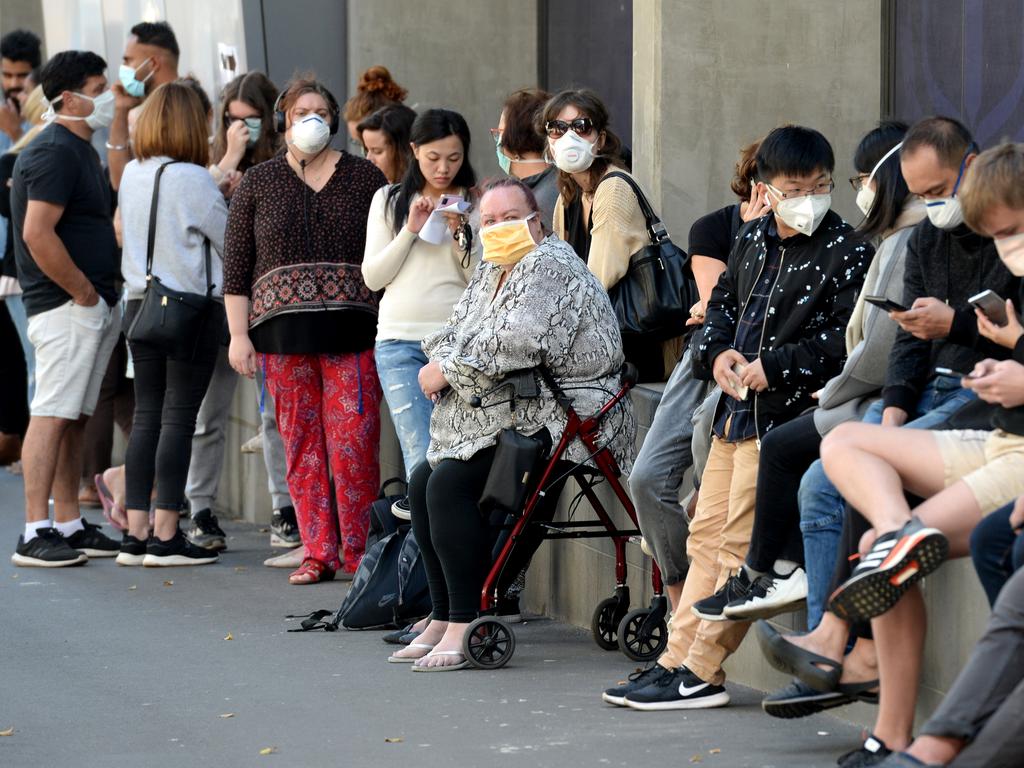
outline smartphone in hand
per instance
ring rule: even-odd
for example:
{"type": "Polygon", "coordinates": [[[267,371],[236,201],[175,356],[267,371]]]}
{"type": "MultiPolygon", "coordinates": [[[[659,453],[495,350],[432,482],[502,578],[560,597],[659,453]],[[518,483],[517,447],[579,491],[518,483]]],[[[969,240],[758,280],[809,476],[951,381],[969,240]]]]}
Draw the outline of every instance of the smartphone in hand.
{"type": "Polygon", "coordinates": [[[991,290],[986,290],[969,298],[968,301],[974,307],[981,310],[986,317],[993,323],[999,326],[1005,326],[1008,321],[1005,302],[1000,296],[991,290]]]}
{"type": "Polygon", "coordinates": [[[884,296],[880,296],[866,295],[865,301],[887,312],[907,312],[908,308],[884,296]]]}
{"type": "Polygon", "coordinates": [[[952,369],[943,367],[935,367],[935,374],[961,379],[966,378],[974,378],[973,374],[956,371],[952,369]]]}

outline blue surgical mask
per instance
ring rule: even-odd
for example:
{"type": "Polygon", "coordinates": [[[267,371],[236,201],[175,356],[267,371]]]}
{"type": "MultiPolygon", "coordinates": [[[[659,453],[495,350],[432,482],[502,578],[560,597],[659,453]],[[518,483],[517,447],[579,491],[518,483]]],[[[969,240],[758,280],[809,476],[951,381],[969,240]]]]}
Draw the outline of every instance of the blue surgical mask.
{"type": "Polygon", "coordinates": [[[244,122],[249,132],[249,137],[246,145],[251,148],[257,143],[261,135],[262,123],[262,119],[258,117],[251,117],[249,118],[244,118],[244,122]]]}
{"type": "Polygon", "coordinates": [[[500,135],[496,135],[494,138],[496,146],[496,153],[498,165],[506,175],[510,175],[511,162],[513,160],[505,154],[502,148],[500,135]]]}
{"type": "Polygon", "coordinates": [[[153,68],[141,81],[136,78],[136,74],[139,68],[135,68],[125,64],[121,64],[119,68],[119,79],[126,92],[131,96],[135,98],[142,98],[145,94],[145,82],[149,80],[154,73],[153,68]]]}

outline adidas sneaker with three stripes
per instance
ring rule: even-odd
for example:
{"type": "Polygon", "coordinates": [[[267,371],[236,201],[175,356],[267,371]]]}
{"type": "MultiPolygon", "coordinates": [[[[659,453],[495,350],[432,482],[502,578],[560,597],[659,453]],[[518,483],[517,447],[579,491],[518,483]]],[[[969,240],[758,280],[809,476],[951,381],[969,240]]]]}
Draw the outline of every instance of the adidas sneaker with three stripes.
{"type": "Polygon", "coordinates": [[[867,621],[889,610],[911,586],[936,569],[947,558],[949,547],[948,540],[938,529],[927,527],[918,518],[912,518],[903,528],[878,537],[869,552],[863,557],[850,576],[831,596],[829,610],[842,618],[855,622],[867,621]]]}

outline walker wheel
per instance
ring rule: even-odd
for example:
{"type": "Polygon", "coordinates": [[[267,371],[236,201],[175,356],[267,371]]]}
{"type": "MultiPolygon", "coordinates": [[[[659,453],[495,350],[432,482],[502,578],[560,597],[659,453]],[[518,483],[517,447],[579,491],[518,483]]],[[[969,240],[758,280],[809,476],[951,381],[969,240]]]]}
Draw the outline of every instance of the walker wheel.
{"type": "Polygon", "coordinates": [[[463,641],[463,653],[472,666],[481,669],[497,669],[505,665],[511,658],[514,653],[516,644],[515,636],[511,628],[502,621],[490,616],[483,616],[472,622],[467,629],[463,641]]]}
{"type": "Polygon", "coordinates": [[[668,640],[667,625],[662,616],[652,616],[651,608],[638,608],[625,615],[617,627],[618,647],[631,660],[642,662],[654,661],[666,648],[668,640]]]}
{"type": "Polygon", "coordinates": [[[619,606],[619,597],[609,597],[600,602],[593,613],[591,627],[593,637],[596,644],[605,651],[612,651],[618,649],[617,636],[619,621],[622,616],[619,606]]]}

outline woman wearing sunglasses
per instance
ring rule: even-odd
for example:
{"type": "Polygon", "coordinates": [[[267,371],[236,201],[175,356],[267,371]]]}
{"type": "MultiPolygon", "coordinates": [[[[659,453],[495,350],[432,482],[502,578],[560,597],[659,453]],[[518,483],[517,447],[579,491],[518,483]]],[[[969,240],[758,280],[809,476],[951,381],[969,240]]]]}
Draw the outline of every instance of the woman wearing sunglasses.
{"type": "MultiPolygon", "coordinates": [[[[556,234],[571,245],[608,291],[627,273],[631,256],[649,243],[645,219],[635,194],[626,179],[612,178],[601,184],[603,176],[613,171],[626,172],[621,139],[610,130],[608,110],[596,93],[588,89],[562,91],[549,100],[541,113],[540,124],[547,136],[547,150],[558,169],[558,195],[553,216],[553,228],[556,234]]],[[[625,342],[626,359],[638,366],[641,381],[663,381],[677,356],[677,343],[632,338],[625,342]]]]}

